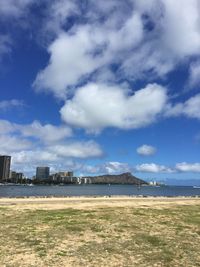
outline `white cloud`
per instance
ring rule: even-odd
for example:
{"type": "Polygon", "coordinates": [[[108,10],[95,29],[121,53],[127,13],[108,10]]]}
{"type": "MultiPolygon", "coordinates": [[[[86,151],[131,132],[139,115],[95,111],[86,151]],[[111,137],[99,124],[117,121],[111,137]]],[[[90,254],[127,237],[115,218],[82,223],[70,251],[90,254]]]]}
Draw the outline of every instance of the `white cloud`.
{"type": "Polygon", "coordinates": [[[89,84],[78,89],[75,95],[72,99],[67,101],[60,111],[63,120],[67,123],[75,126],[84,128],[89,131],[97,132],[106,127],[116,127],[124,129],[137,128],[144,127],[156,121],[158,116],[162,112],[167,100],[166,89],[156,84],[150,84],[143,89],[135,92],[132,96],[129,91],[115,86],[108,86],[101,84],[89,84]]]}
{"type": "Polygon", "coordinates": [[[10,100],[4,100],[0,101],[0,110],[4,111],[15,107],[22,107],[24,106],[24,102],[22,100],[12,99],[10,100]]]}
{"type": "Polygon", "coordinates": [[[199,54],[200,48],[200,16],[199,18],[200,10],[200,5],[198,0],[189,0],[191,1],[183,0],[175,0],[177,1],[169,0],[162,0],[165,7],[165,14],[163,24],[164,31],[163,36],[163,41],[169,48],[172,52],[181,57],[194,55],[199,54]]]}
{"type": "MultiPolygon", "coordinates": [[[[136,0],[136,6],[141,14],[149,15],[147,21],[153,23],[154,31],[153,29],[152,34],[156,34],[155,38],[158,39],[160,48],[164,53],[170,52],[169,57],[176,57],[176,60],[189,56],[199,54],[200,44],[200,27],[199,29],[200,21],[200,5],[198,0],[193,0],[189,1],[185,0],[162,0],[148,1],[140,0],[136,0]]],[[[163,53],[163,59],[167,59],[163,53]]]]}
{"type": "Polygon", "coordinates": [[[64,26],[69,16],[76,16],[80,15],[80,10],[79,6],[76,1],[72,0],[57,0],[55,1],[51,1],[51,3],[48,3],[46,14],[47,20],[46,18],[45,23],[43,31],[48,34],[51,33],[56,34],[56,35],[61,33],[64,26]]]}
{"type": "Polygon", "coordinates": [[[137,148],[137,153],[141,155],[146,156],[154,155],[156,152],[156,148],[152,146],[148,145],[145,145],[145,144],[137,148]]]}
{"type": "Polygon", "coordinates": [[[6,120],[0,120],[0,134],[4,134],[14,132],[16,130],[16,126],[15,124],[10,122],[6,120]]]}
{"type": "Polygon", "coordinates": [[[32,147],[32,143],[29,141],[25,139],[23,139],[17,136],[12,136],[7,134],[5,135],[0,135],[0,148],[1,154],[5,154],[10,153],[14,151],[20,151],[26,149],[30,149],[28,148],[32,147]]]}
{"type": "Polygon", "coordinates": [[[10,16],[18,18],[19,17],[23,15],[23,14],[30,5],[31,4],[36,1],[34,0],[1,0],[0,5],[0,15],[3,16],[10,16]]]}
{"type": "Polygon", "coordinates": [[[174,172],[174,170],[170,168],[163,165],[159,165],[154,163],[143,163],[145,164],[138,165],[135,167],[136,171],[140,172],[144,172],[159,173],[169,173],[174,172]]]}
{"type": "Polygon", "coordinates": [[[72,129],[64,125],[58,126],[57,126],[50,124],[46,124],[42,125],[39,121],[34,121],[30,124],[22,124],[12,123],[6,120],[0,120],[0,134],[7,133],[16,133],[24,137],[32,137],[36,139],[38,139],[45,143],[54,142],[68,138],[72,136],[72,129]]]}
{"type": "Polygon", "coordinates": [[[28,163],[33,165],[39,163],[50,163],[58,161],[59,159],[57,156],[57,155],[45,150],[45,148],[43,149],[37,149],[37,148],[34,150],[21,150],[20,152],[16,153],[12,153],[12,163],[16,165],[17,164],[23,164],[23,165],[28,163]]]}
{"type": "MultiPolygon", "coordinates": [[[[12,47],[15,41],[13,40],[12,35],[8,31],[9,28],[14,26],[15,27],[17,26],[16,25],[24,27],[25,23],[25,19],[22,24],[19,23],[19,19],[28,14],[28,12],[30,5],[36,0],[1,0],[0,3],[0,20],[1,28],[7,30],[6,34],[1,33],[0,36],[0,64],[3,59],[4,55],[9,55],[12,51],[12,47]],[[11,20],[12,18],[12,23],[10,23],[10,18],[11,20]],[[14,18],[15,21],[13,21],[14,18]],[[4,26],[5,23],[5,28],[4,26]]],[[[15,28],[14,33],[16,30],[15,28]]],[[[26,22],[28,21],[27,19],[26,22]]]]}
{"type": "Polygon", "coordinates": [[[35,121],[31,124],[18,126],[18,128],[22,134],[23,136],[30,137],[38,138],[43,141],[46,142],[53,142],[64,139],[64,138],[73,136],[72,135],[72,129],[66,126],[55,126],[51,124],[47,124],[43,125],[38,121],[35,121]]]}
{"type": "Polygon", "coordinates": [[[82,76],[87,74],[96,69],[100,64],[101,58],[94,60],[89,52],[92,47],[92,42],[91,37],[89,38],[88,27],[83,27],[74,35],[68,35],[63,33],[59,37],[48,49],[51,56],[49,65],[42,71],[38,74],[34,84],[38,91],[45,88],[46,91],[52,91],[56,96],[61,98],[65,98],[67,86],[72,85],[77,83],[82,76]]]}
{"type": "Polygon", "coordinates": [[[199,61],[192,63],[190,66],[189,81],[188,80],[189,87],[194,88],[192,87],[196,87],[199,88],[200,86],[200,61],[199,61]]]}
{"type": "Polygon", "coordinates": [[[74,142],[63,144],[59,144],[54,146],[50,146],[49,149],[53,154],[56,154],[61,157],[76,158],[83,158],[81,159],[96,157],[101,157],[103,154],[103,152],[100,147],[96,142],[92,141],[89,141],[85,142],[74,142]]]}
{"type": "Polygon", "coordinates": [[[118,174],[126,172],[131,172],[132,168],[130,167],[128,163],[116,162],[105,162],[105,163],[97,165],[91,166],[93,165],[82,165],[80,169],[80,170],[82,173],[82,175],[86,175],[90,174],[94,175],[107,174],[118,174]]]}
{"type": "Polygon", "coordinates": [[[177,163],[176,166],[176,170],[182,172],[200,172],[200,163],[189,163],[184,162],[180,163],[177,163]]]}
{"type": "MultiPolygon", "coordinates": [[[[49,10],[54,10],[53,15],[45,24],[55,24],[57,35],[56,37],[48,48],[50,59],[48,65],[42,70],[38,74],[34,84],[36,90],[44,90],[52,92],[58,97],[65,98],[71,87],[77,86],[80,82],[89,78],[93,78],[97,70],[100,74],[102,69],[110,71],[109,66],[112,64],[117,64],[117,68],[113,74],[116,80],[123,78],[133,80],[141,79],[152,80],[155,76],[162,77],[174,69],[179,64],[190,56],[200,55],[200,5],[198,0],[178,0],[174,2],[173,0],[167,0],[147,1],[142,1],[136,0],[131,2],[127,1],[111,1],[104,3],[100,1],[94,4],[91,0],[81,13],[81,8],[73,1],[68,1],[60,0],[50,5],[49,10]],[[67,19],[70,15],[77,16],[72,25],[66,30],[65,24],[67,19]]],[[[98,75],[94,77],[98,80],[98,75]]]]}
{"type": "Polygon", "coordinates": [[[166,107],[165,116],[171,117],[175,116],[174,117],[183,115],[187,117],[192,118],[200,119],[200,114],[199,110],[200,104],[200,94],[196,94],[196,95],[190,98],[186,101],[183,103],[178,103],[174,105],[174,106],[170,104],[167,106],[166,107]]]}
{"type": "Polygon", "coordinates": [[[73,27],[69,32],[64,32],[60,33],[56,40],[49,46],[48,51],[50,55],[50,59],[49,63],[45,69],[39,72],[33,85],[38,90],[44,90],[53,92],[58,97],[65,98],[69,86],[75,85],[88,75],[90,75],[99,68],[109,64],[117,60],[117,62],[121,56],[123,59],[123,51],[131,49],[139,43],[142,38],[143,32],[141,18],[134,11],[124,24],[118,29],[111,27],[106,27],[107,25],[101,23],[80,25],[82,26],[73,27]]]}
{"type": "Polygon", "coordinates": [[[195,118],[200,119],[200,114],[199,110],[200,104],[200,94],[198,94],[193,97],[192,97],[184,103],[183,112],[186,116],[193,118],[195,118]]]}
{"type": "Polygon", "coordinates": [[[101,172],[111,174],[120,173],[129,172],[131,171],[131,167],[126,163],[116,162],[109,162],[105,163],[102,167],[101,165],[101,172]]]}
{"type": "Polygon", "coordinates": [[[139,172],[162,173],[170,173],[181,172],[200,173],[200,163],[193,163],[181,162],[183,163],[178,163],[172,168],[167,166],[155,164],[156,163],[145,163],[135,166],[135,170],[139,172]]]}
{"type": "Polygon", "coordinates": [[[176,0],[178,1],[168,0],[148,1],[134,1],[136,4],[136,9],[141,15],[145,15],[145,23],[152,29],[149,31],[147,30],[145,37],[139,47],[125,58],[121,66],[122,75],[130,78],[134,80],[139,79],[145,79],[159,77],[163,77],[171,71],[175,69],[182,61],[191,56],[195,56],[200,54],[200,11],[199,7],[200,7],[198,0],[186,1],[188,0],[176,0]],[[133,67],[137,65],[137,69],[133,67]]]}

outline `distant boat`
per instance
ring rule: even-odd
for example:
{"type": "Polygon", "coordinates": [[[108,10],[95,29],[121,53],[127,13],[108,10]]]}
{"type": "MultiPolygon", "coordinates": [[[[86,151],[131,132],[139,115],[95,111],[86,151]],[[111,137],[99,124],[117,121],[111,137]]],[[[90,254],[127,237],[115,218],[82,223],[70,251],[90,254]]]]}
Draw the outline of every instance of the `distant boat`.
{"type": "Polygon", "coordinates": [[[200,190],[200,186],[193,186],[193,188],[199,188],[200,190]]]}

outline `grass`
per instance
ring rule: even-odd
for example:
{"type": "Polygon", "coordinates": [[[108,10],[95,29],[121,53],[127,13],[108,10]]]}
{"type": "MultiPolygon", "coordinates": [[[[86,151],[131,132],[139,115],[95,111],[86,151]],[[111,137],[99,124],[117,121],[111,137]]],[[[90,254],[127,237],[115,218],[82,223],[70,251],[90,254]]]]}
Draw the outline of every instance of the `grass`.
{"type": "Polygon", "coordinates": [[[200,205],[190,205],[186,206],[174,206],[170,208],[141,208],[136,207],[114,208],[98,208],[91,210],[81,209],[81,210],[69,208],[60,210],[18,210],[10,207],[0,208],[0,266],[13,267],[50,266],[86,266],[90,267],[99,266],[122,267],[143,266],[188,266],[200,266],[200,205]]]}

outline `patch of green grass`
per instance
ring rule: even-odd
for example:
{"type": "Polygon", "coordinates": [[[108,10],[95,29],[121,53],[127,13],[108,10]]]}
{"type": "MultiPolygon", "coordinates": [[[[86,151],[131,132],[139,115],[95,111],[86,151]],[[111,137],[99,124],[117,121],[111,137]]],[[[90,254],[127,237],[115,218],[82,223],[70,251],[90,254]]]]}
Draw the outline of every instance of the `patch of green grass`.
{"type": "Polygon", "coordinates": [[[161,239],[162,238],[154,235],[150,235],[143,233],[142,234],[138,234],[137,236],[137,240],[139,239],[141,244],[142,242],[147,243],[148,243],[152,246],[163,246],[167,244],[161,239]]]}
{"type": "Polygon", "coordinates": [[[67,252],[65,251],[61,251],[57,252],[58,253],[55,255],[60,256],[62,257],[67,255],[67,252]]]}
{"type": "Polygon", "coordinates": [[[0,211],[3,211],[8,210],[8,207],[2,206],[0,206],[0,211]]]}

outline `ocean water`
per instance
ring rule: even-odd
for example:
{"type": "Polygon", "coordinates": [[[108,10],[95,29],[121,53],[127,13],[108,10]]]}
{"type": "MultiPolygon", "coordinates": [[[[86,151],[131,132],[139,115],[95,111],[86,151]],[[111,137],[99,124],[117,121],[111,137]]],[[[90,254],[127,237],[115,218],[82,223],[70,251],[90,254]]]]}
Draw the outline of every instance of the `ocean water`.
{"type": "Polygon", "coordinates": [[[40,185],[32,186],[24,185],[26,186],[20,185],[6,185],[0,186],[0,197],[19,197],[40,196],[44,197],[45,196],[106,196],[122,195],[131,196],[166,196],[170,197],[177,196],[200,196],[200,188],[195,188],[191,186],[162,186],[158,187],[154,186],[143,186],[139,187],[131,185],[68,185],[58,186],[40,185]]]}

